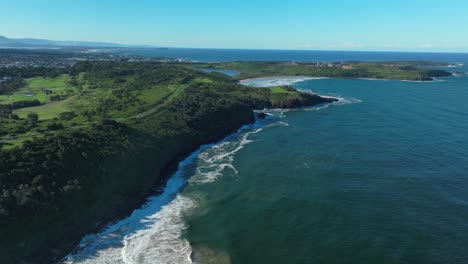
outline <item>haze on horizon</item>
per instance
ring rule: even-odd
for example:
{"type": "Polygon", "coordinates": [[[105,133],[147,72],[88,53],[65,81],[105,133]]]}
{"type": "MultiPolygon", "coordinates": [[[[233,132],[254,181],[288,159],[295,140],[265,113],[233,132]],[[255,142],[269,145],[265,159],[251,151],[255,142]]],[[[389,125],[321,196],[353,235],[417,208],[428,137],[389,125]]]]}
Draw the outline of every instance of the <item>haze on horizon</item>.
{"type": "Polygon", "coordinates": [[[468,35],[465,28],[468,23],[468,2],[460,0],[447,1],[359,0],[342,2],[338,0],[320,1],[293,0],[285,1],[244,0],[234,1],[215,1],[208,0],[192,1],[174,0],[170,1],[152,0],[131,1],[51,0],[0,0],[0,35],[12,38],[40,38],[54,40],[90,41],[111,42],[138,45],[150,45],[170,47],[209,48],[322,50],[399,51],[442,52],[468,52],[468,35]]]}

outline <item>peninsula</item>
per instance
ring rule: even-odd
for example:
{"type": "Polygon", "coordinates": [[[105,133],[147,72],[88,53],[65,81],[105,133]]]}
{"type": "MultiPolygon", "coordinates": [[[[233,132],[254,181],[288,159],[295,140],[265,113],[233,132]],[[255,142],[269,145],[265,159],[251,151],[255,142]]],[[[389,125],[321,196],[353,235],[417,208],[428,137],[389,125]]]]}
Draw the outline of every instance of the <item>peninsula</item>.
{"type": "Polygon", "coordinates": [[[301,76],[318,77],[347,78],[351,79],[362,78],[385,79],[396,80],[419,81],[432,81],[434,77],[447,77],[452,75],[452,73],[432,67],[448,66],[449,64],[445,63],[421,61],[397,61],[393,62],[334,62],[330,63],[324,62],[236,62],[214,63],[203,63],[193,64],[190,66],[215,70],[234,70],[241,73],[234,77],[239,80],[251,78],[281,76],[301,76]]]}

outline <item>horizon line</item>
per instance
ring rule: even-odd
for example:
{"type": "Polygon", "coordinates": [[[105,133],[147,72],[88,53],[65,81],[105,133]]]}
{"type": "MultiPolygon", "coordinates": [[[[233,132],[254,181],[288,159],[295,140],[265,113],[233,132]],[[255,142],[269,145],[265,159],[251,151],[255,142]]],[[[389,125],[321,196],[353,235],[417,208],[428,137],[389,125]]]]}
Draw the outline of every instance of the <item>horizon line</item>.
{"type": "MultiPolygon", "coordinates": [[[[64,45],[36,46],[32,46],[30,47],[26,46],[20,47],[4,46],[0,44],[0,49],[25,49],[34,50],[32,49],[41,50],[54,50],[70,48],[78,48],[78,47],[90,49],[159,49],[180,49],[203,50],[233,50],[256,51],[291,51],[314,52],[350,52],[373,53],[433,53],[456,54],[468,54],[468,51],[434,51],[412,50],[357,50],[335,49],[337,50],[329,49],[293,49],[283,48],[285,49],[277,48],[226,48],[204,47],[188,47],[166,46],[158,46],[133,44],[129,44],[111,43],[114,44],[122,45],[122,47],[88,46],[68,46],[64,45]]],[[[99,41],[74,41],[77,42],[101,42],[99,41]]],[[[74,42],[72,41],[66,41],[69,42],[74,42]]]]}
{"type": "MultiPolygon", "coordinates": [[[[202,49],[225,50],[237,50],[280,51],[311,51],[334,52],[377,52],[400,53],[439,53],[462,54],[468,54],[468,51],[448,51],[426,50],[380,50],[376,49],[364,50],[335,49],[311,49],[289,48],[233,48],[229,47],[225,48],[219,47],[195,47],[173,46],[164,46],[153,44],[131,44],[112,41],[86,40],[59,40],[46,38],[34,37],[21,37],[11,38],[4,35],[0,35],[0,37],[4,37],[11,40],[23,39],[36,40],[42,40],[62,42],[72,42],[95,43],[101,43],[106,44],[119,45],[123,47],[104,47],[106,46],[98,47],[87,47],[89,48],[99,48],[103,49],[108,48],[115,48],[138,49],[165,49],[163,48],[172,49],[202,49]]],[[[0,43],[0,47],[4,48],[18,49],[25,48],[27,47],[16,47],[2,46],[0,43]]],[[[55,46],[59,48],[69,47],[73,47],[75,46],[57,45],[55,46]]],[[[85,47],[87,46],[78,46],[76,47],[85,47]]]]}
{"type": "MultiPolygon", "coordinates": [[[[4,35],[0,35],[8,39],[14,40],[19,39],[42,40],[62,42],[71,42],[98,43],[118,45],[123,47],[87,47],[90,48],[114,48],[145,49],[159,49],[163,48],[176,49],[203,49],[226,50],[254,50],[277,51],[305,51],[342,52],[377,52],[400,53],[440,53],[463,54],[468,54],[468,51],[449,51],[427,50],[421,49],[413,50],[415,49],[403,50],[385,50],[373,49],[365,50],[367,49],[360,50],[338,49],[319,49],[321,48],[315,49],[287,48],[243,48],[221,47],[197,47],[175,46],[166,46],[154,44],[132,44],[116,42],[111,40],[100,41],[90,40],[59,40],[46,38],[34,37],[19,37],[11,38],[4,35]]],[[[65,46],[58,45],[55,47],[74,47],[72,46],[65,46]]],[[[0,49],[5,47],[0,44],[0,49]]],[[[16,48],[21,50],[21,47],[16,48]]],[[[9,48],[6,45],[5,48],[9,48]]]]}

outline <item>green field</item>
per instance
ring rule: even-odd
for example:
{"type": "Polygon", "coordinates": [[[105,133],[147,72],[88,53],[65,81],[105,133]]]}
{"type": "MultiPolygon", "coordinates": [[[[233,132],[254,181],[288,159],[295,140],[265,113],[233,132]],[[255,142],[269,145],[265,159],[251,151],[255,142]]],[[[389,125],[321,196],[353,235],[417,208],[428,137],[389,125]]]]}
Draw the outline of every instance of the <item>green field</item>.
{"type": "Polygon", "coordinates": [[[39,115],[39,120],[45,120],[52,119],[58,117],[60,113],[70,111],[70,104],[76,100],[76,96],[73,96],[61,101],[55,101],[44,104],[39,106],[26,108],[22,108],[14,111],[20,118],[26,118],[29,113],[35,113],[39,115]]]}
{"type": "Polygon", "coordinates": [[[297,94],[297,91],[295,91],[289,90],[284,87],[272,87],[271,90],[272,94],[297,94]]]}
{"type": "MultiPolygon", "coordinates": [[[[0,104],[10,104],[16,102],[28,100],[39,100],[42,105],[16,109],[12,111],[21,119],[17,121],[6,119],[0,123],[0,148],[7,149],[20,145],[25,141],[31,139],[31,132],[36,136],[41,137],[51,124],[58,123],[64,126],[64,130],[78,127],[89,126],[90,122],[98,121],[103,118],[111,118],[122,122],[129,121],[134,118],[142,118],[156,113],[162,110],[164,105],[178,96],[188,85],[183,83],[183,80],[171,79],[164,75],[158,76],[158,81],[151,80],[162,71],[155,73],[141,69],[146,74],[137,78],[135,74],[122,75],[119,79],[104,75],[105,70],[88,73],[82,72],[73,77],[68,74],[62,74],[55,78],[38,77],[25,79],[25,85],[13,93],[0,96],[0,104]],[[31,127],[27,120],[28,116],[33,113],[38,115],[39,124],[31,127]],[[72,119],[62,120],[61,114],[74,112],[72,119]],[[61,96],[59,100],[50,100],[53,95],[61,96]],[[28,97],[23,94],[33,95],[28,97]]],[[[202,74],[194,76],[190,83],[203,85],[215,83],[209,74],[202,74]]],[[[180,70],[176,70],[173,74],[179,75],[180,70]]]]}
{"type": "Polygon", "coordinates": [[[8,104],[19,101],[30,100],[38,100],[42,103],[46,103],[50,102],[50,95],[63,95],[69,92],[75,92],[75,88],[67,84],[70,78],[68,74],[63,74],[56,78],[46,78],[38,77],[34,78],[26,79],[26,85],[17,91],[10,94],[0,95],[0,104],[8,104]],[[44,89],[47,89],[48,95],[44,89]]]}
{"type": "MultiPolygon", "coordinates": [[[[50,120],[59,117],[60,113],[71,111],[84,110],[92,108],[100,104],[103,100],[112,96],[112,83],[106,82],[107,80],[101,83],[99,88],[90,89],[89,85],[85,85],[81,92],[59,101],[51,101],[49,97],[50,94],[59,94],[66,95],[68,91],[76,92],[78,88],[67,84],[71,77],[65,74],[55,78],[43,78],[39,77],[35,78],[27,79],[27,85],[11,95],[4,95],[0,96],[0,102],[6,104],[26,100],[31,100],[38,99],[43,105],[18,109],[13,111],[16,114],[21,118],[26,118],[28,114],[35,113],[39,115],[39,120],[50,120]],[[48,95],[42,90],[45,88],[49,89],[51,93],[48,95]],[[34,96],[27,97],[22,94],[34,94],[34,96]]],[[[132,91],[131,95],[135,97],[140,103],[132,105],[126,107],[125,111],[112,111],[108,112],[109,117],[120,118],[138,114],[157,106],[163,101],[167,100],[177,95],[184,87],[184,85],[174,84],[168,85],[155,85],[139,91],[132,91]]],[[[202,83],[210,83],[210,79],[204,78],[199,78],[195,81],[202,83]]]]}

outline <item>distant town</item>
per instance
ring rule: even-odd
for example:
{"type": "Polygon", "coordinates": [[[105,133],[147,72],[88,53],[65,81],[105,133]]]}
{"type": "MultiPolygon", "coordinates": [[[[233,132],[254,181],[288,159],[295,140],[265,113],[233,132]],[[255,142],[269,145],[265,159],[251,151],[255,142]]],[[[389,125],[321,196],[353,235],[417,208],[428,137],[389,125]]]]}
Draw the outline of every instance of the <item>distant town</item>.
{"type": "Polygon", "coordinates": [[[72,66],[76,63],[82,61],[99,61],[128,62],[159,62],[163,63],[190,62],[190,60],[179,58],[170,59],[166,58],[156,58],[137,56],[106,52],[99,52],[99,50],[86,51],[74,51],[68,52],[60,50],[39,50],[33,49],[29,50],[11,49],[0,49],[0,68],[19,67],[17,68],[30,67],[39,67],[64,68],[72,66]]]}
{"type": "MultiPolygon", "coordinates": [[[[67,50],[59,49],[44,49],[46,50],[31,49],[27,50],[23,49],[0,49],[0,68],[19,67],[17,68],[28,67],[39,67],[64,68],[72,66],[76,63],[82,61],[102,61],[125,62],[148,62],[171,63],[194,63],[198,62],[189,59],[181,58],[160,58],[139,56],[135,56],[122,53],[118,49],[112,52],[105,49],[71,49],[67,50]]],[[[290,65],[305,65],[310,67],[327,68],[335,68],[352,69],[352,64],[345,62],[297,62],[293,61],[287,62],[282,61],[276,63],[290,65]]],[[[216,65],[219,62],[211,62],[216,65]]]]}

